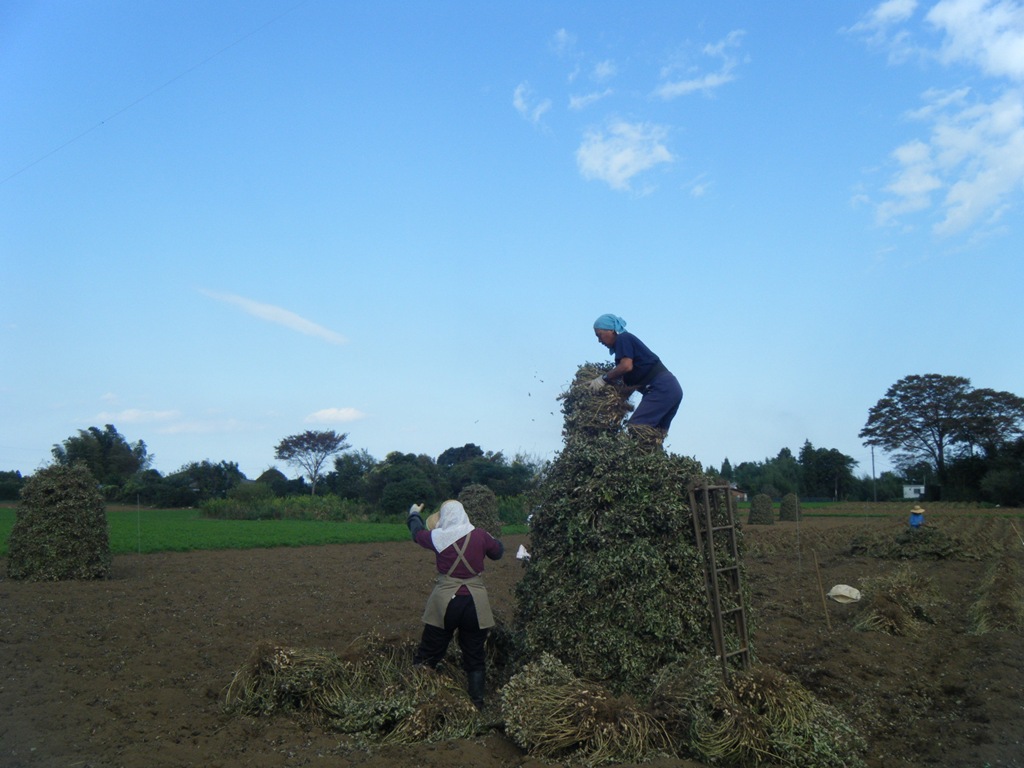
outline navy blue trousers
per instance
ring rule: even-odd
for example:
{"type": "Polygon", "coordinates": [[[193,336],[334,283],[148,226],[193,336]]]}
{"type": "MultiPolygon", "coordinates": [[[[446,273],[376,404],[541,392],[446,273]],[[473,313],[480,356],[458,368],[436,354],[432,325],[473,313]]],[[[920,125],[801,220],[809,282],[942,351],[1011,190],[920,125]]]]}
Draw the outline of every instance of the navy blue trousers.
{"type": "Polygon", "coordinates": [[[644,425],[658,428],[667,432],[671,423],[677,412],[683,398],[683,392],[681,386],[676,378],[671,372],[666,371],[656,376],[649,385],[641,390],[642,398],[629,420],[629,424],[644,425]]]}

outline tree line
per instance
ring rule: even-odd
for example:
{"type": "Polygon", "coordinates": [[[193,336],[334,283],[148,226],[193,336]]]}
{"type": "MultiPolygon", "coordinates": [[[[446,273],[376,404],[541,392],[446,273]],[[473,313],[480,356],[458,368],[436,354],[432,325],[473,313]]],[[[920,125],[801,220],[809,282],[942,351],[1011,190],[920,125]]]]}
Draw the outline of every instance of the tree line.
{"type": "MultiPolygon", "coordinates": [[[[884,501],[902,499],[904,483],[925,484],[930,499],[983,502],[1008,506],[1024,506],[1024,399],[1011,393],[975,387],[964,377],[931,374],[903,377],[870,410],[859,438],[889,455],[896,471],[855,475],[857,461],[833,448],[819,448],[806,441],[797,455],[783,447],[775,457],[732,465],[727,457],[716,474],[748,493],[765,493],[777,499],[791,492],[805,499],[884,501]]],[[[164,507],[194,506],[210,499],[226,498],[236,488],[253,482],[265,485],[276,496],[328,494],[359,501],[389,513],[402,510],[411,497],[433,503],[455,496],[469,484],[487,485],[498,497],[518,496],[531,490],[543,474],[547,462],[519,455],[510,458],[472,444],[449,448],[436,457],[393,452],[380,461],[364,450],[352,450],[345,433],[309,431],[283,438],[275,448],[275,458],[301,469],[300,477],[290,479],[274,466],[250,481],[234,462],[192,461],[166,476],[152,468],[152,458],[143,440],[130,443],[109,423],[104,428],[90,427],[52,447],[53,460],[62,466],[84,461],[109,501],[164,507]]],[[[24,479],[20,472],[0,472],[0,499],[16,499],[24,479]]]]}
{"type": "MultiPolygon", "coordinates": [[[[405,510],[411,498],[434,504],[455,496],[469,484],[487,485],[498,497],[515,497],[530,491],[544,464],[521,454],[508,459],[503,453],[487,451],[472,443],[447,449],[437,457],[392,451],[381,461],[364,450],[350,450],[346,434],[312,431],[286,437],[275,448],[275,458],[298,467],[303,474],[291,479],[274,466],[250,480],[234,461],[192,461],[166,476],[151,467],[153,458],[142,440],[131,443],[110,423],[103,428],[90,427],[52,447],[54,464],[66,466],[85,463],[107,501],[167,508],[197,506],[209,500],[227,498],[241,489],[258,484],[277,497],[332,494],[344,499],[358,501],[389,514],[405,510]]],[[[0,499],[15,500],[25,479],[20,472],[0,472],[0,499]]]]}

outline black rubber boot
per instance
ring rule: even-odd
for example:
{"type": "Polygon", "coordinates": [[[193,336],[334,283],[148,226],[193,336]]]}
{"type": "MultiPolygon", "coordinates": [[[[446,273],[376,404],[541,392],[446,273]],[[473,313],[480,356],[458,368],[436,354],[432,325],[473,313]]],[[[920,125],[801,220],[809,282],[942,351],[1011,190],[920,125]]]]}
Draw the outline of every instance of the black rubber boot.
{"type": "Polygon", "coordinates": [[[478,709],[482,711],[484,704],[485,683],[486,679],[484,670],[467,672],[467,687],[468,693],[473,703],[478,709]]]}

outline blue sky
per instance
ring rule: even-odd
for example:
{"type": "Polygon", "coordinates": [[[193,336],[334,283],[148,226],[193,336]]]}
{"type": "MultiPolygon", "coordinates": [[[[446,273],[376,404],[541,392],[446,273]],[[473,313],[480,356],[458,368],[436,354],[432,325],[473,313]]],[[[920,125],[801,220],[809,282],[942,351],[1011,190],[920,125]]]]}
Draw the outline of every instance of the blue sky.
{"type": "Polygon", "coordinates": [[[1024,219],[1024,2],[976,0],[764,3],[588,3],[346,2],[275,0],[170,3],[9,1],[0,8],[0,361],[0,469],[31,473],[51,460],[50,448],[81,429],[112,423],[129,441],[144,440],[163,474],[194,460],[236,461],[250,478],[275,465],[274,447],[283,437],[310,429],[335,429],[379,459],[392,451],[431,455],[471,442],[491,451],[548,458],[561,448],[560,394],[581,363],[608,359],[590,328],[600,313],[616,313],[677,373],[686,395],[666,446],[710,465],[757,461],[810,442],[852,455],[869,474],[872,458],[857,436],[871,406],[904,375],[966,375],[974,385],[1024,394],[1021,296],[1024,219]]]}

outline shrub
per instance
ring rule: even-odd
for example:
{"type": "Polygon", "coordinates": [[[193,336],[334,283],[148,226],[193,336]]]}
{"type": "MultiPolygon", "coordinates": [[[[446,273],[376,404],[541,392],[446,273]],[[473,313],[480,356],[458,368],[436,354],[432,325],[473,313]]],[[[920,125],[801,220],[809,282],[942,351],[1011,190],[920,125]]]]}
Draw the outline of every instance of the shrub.
{"type": "Polygon", "coordinates": [[[112,561],[104,500],[94,477],[84,463],[78,462],[69,466],[55,465],[39,471],[26,482],[22,490],[17,516],[9,538],[8,574],[10,578],[34,581],[48,581],[103,578],[108,576],[112,561]]]}
{"type": "Polygon", "coordinates": [[[385,515],[370,512],[364,503],[338,497],[334,495],[314,496],[309,495],[280,498],[265,494],[259,487],[261,483],[254,483],[254,491],[243,491],[237,494],[232,493],[229,498],[205,501],[201,507],[201,516],[217,519],[242,520],[313,520],[338,522],[351,521],[395,521],[385,515]]]}
{"type": "Polygon", "coordinates": [[[779,521],[797,521],[801,519],[801,512],[798,498],[795,493],[787,493],[782,499],[780,504],[779,521]]]}
{"type": "Polygon", "coordinates": [[[755,495],[751,500],[748,520],[748,524],[753,525],[770,525],[774,523],[774,510],[771,498],[766,494],[761,493],[755,495]]]}

